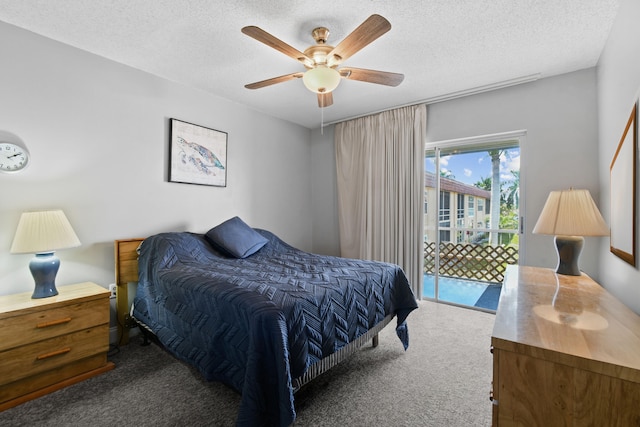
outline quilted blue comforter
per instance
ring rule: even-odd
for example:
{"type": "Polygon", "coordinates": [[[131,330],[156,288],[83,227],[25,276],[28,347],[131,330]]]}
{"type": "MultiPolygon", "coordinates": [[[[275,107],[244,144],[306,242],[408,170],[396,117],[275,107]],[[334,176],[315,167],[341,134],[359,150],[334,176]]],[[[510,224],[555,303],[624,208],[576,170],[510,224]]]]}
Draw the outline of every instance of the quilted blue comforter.
{"type": "Polygon", "coordinates": [[[268,231],[256,230],[270,241],[259,252],[245,259],[232,258],[218,251],[200,234],[184,232],[159,234],[146,239],[141,246],[139,260],[139,282],[134,303],[134,317],[149,327],[168,351],[197,368],[207,380],[223,381],[242,394],[237,424],[244,426],[264,425],[288,427],[295,419],[292,379],[301,376],[308,367],[354,340],[390,314],[397,316],[397,332],[406,349],[409,343],[405,318],[418,306],[401,267],[392,264],[316,255],[293,248],[268,231]]]}

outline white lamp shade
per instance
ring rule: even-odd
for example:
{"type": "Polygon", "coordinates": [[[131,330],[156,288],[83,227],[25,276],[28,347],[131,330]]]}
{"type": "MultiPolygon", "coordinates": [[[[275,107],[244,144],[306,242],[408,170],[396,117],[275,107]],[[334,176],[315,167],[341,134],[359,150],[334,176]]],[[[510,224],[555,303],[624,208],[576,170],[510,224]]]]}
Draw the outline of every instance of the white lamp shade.
{"type": "Polygon", "coordinates": [[[610,234],[609,228],[600,213],[588,190],[577,190],[572,189],[561,191],[552,191],[549,195],[532,233],[539,234],[573,236],[606,236],[610,234]]]}
{"type": "Polygon", "coordinates": [[[80,242],[69,222],[62,210],[48,210],[50,211],[27,212],[22,213],[12,245],[10,252],[18,254],[23,253],[44,253],[51,252],[56,250],[80,246],[80,242]]]}
{"type": "Polygon", "coordinates": [[[328,93],[333,91],[339,85],[341,77],[339,72],[334,69],[319,65],[305,72],[303,76],[303,83],[310,91],[318,93],[328,93]]]}

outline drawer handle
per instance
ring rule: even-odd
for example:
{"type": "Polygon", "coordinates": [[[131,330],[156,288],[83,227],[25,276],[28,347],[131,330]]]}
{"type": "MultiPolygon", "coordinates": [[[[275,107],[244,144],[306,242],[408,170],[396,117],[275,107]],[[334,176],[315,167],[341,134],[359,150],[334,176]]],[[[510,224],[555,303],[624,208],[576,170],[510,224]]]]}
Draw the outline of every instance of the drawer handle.
{"type": "Polygon", "coordinates": [[[37,356],[35,360],[42,360],[60,355],[67,353],[71,351],[71,348],[67,347],[62,349],[51,352],[37,356]]]}
{"type": "Polygon", "coordinates": [[[44,328],[61,324],[68,323],[73,319],[70,317],[65,317],[67,318],[63,318],[51,321],[45,322],[40,323],[36,325],[36,328],[44,328]]]}

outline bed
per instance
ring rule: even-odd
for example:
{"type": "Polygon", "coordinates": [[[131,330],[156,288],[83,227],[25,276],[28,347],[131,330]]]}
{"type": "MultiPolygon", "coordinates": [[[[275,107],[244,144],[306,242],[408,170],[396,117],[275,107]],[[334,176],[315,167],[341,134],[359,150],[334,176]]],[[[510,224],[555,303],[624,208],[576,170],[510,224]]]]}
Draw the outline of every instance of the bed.
{"type": "Polygon", "coordinates": [[[239,220],[246,228],[240,228],[264,243],[245,257],[246,252],[235,253],[226,246],[245,237],[233,233],[225,235],[226,241],[212,237],[217,227],[204,234],[185,232],[162,233],[143,239],[131,239],[115,241],[118,325],[128,324],[130,314],[144,329],[152,332],[159,343],[171,354],[195,367],[205,379],[224,382],[242,394],[237,421],[238,426],[268,425],[288,426],[295,420],[294,393],[306,383],[332,367],[370,340],[396,316],[396,333],[406,350],[409,343],[406,319],[417,303],[401,268],[392,264],[311,254],[290,246],[269,231],[251,228],[239,220]],[[128,282],[138,282],[133,303],[129,310],[128,282]]]}

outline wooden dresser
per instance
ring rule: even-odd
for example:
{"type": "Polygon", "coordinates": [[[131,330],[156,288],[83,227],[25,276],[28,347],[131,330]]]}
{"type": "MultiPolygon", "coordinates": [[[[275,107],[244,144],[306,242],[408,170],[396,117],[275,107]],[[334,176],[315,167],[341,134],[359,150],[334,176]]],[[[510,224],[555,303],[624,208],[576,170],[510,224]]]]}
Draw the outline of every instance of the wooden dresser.
{"type": "Polygon", "coordinates": [[[640,317],[587,276],[572,276],[556,275],[553,270],[531,267],[509,266],[507,271],[497,312],[492,338],[493,366],[493,426],[640,426],[640,317]]]}
{"type": "Polygon", "coordinates": [[[31,292],[0,297],[0,411],[107,371],[114,368],[114,363],[106,361],[109,344],[109,291],[95,284],[87,282],[78,284],[58,287],[59,295],[52,297],[31,300],[31,292]]]}

